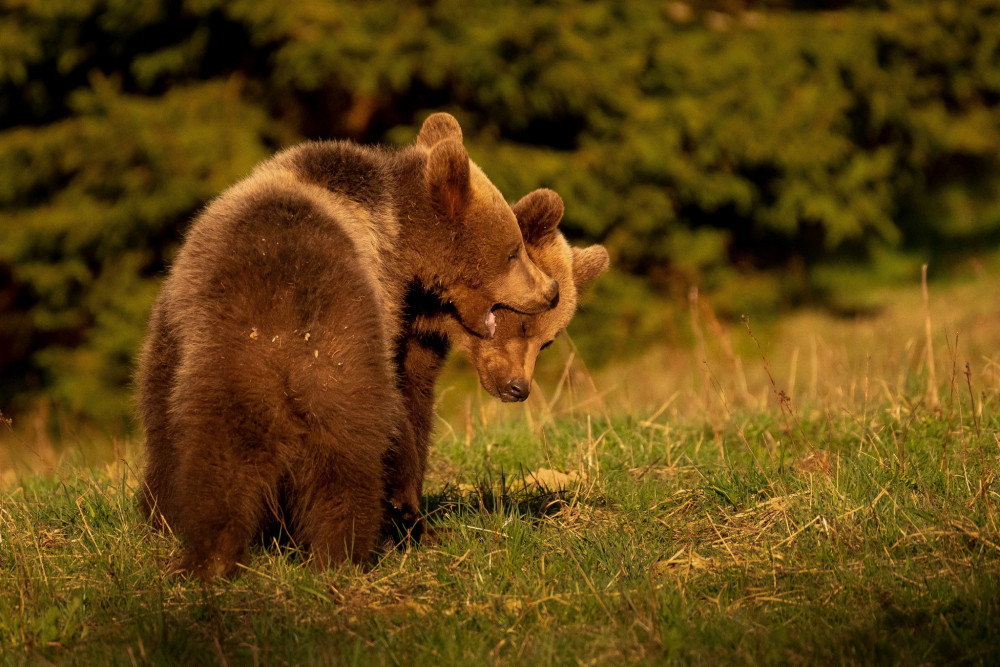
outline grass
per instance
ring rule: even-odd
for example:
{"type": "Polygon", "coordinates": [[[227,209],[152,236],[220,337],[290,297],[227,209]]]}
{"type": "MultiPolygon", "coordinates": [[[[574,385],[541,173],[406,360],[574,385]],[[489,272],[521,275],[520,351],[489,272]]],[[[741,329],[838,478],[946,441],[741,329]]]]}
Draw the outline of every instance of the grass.
{"type": "Polygon", "coordinates": [[[1000,532],[997,527],[1000,385],[994,372],[1000,314],[973,299],[961,310],[962,285],[932,307],[937,355],[938,401],[930,400],[921,292],[897,294],[880,318],[815,325],[805,313],[780,325],[715,322],[708,306],[692,308],[692,346],[651,353],[626,373],[589,376],[564,342],[562,362],[523,408],[509,408],[445,384],[442,424],[425,497],[431,531],[419,548],[383,551],[374,567],[313,572],[293,548],[258,545],[240,578],[211,587],[162,575],[177,541],[146,529],[133,508],[137,447],[126,440],[100,450],[81,435],[82,446],[60,450],[3,427],[5,439],[31,451],[5,479],[0,501],[0,661],[5,663],[196,664],[372,664],[567,663],[994,664],[1000,627],[1000,532]]]}

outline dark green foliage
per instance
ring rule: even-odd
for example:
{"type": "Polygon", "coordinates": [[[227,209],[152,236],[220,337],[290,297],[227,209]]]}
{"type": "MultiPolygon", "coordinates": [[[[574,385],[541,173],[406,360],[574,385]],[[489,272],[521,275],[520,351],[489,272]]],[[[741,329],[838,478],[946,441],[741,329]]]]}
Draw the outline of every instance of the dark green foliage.
{"type": "Polygon", "coordinates": [[[877,261],[884,279],[912,279],[918,261],[1000,242],[1000,4],[993,0],[852,3],[756,2],[757,11],[725,13],[728,3],[632,3],[311,2],[202,0],[130,3],[89,1],[70,3],[25,3],[5,7],[0,17],[0,409],[14,414],[42,395],[58,407],[106,425],[127,415],[128,377],[152,295],[187,222],[203,203],[277,148],[305,137],[349,137],[365,141],[407,142],[428,110],[445,108],[460,115],[473,156],[512,200],[541,185],[555,188],[567,202],[564,229],[571,238],[604,241],[621,276],[602,292],[587,331],[613,316],[622,317],[605,357],[635,340],[654,340],[665,325],[646,309],[622,306],[659,297],[683,298],[691,285],[716,296],[720,314],[765,310],[831,295],[846,274],[819,270],[832,260],[877,261]]]}
{"type": "MultiPolygon", "coordinates": [[[[32,385],[43,388],[56,404],[105,422],[128,413],[122,389],[128,387],[131,364],[161,272],[190,214],[214,194],[248,172],[255,162],[268,155],[260,141],[267,122],[264,113],[241,102],[238,87],[218,81],[174,89],[157,99],[122,94],[112,83],[95,73],[91,89],[78,91],[73,100],[76,115],[40,128],[20,128],[7,131],[0,140],[0,171],[6,175],[0,193],[6,212],[0,235],[0,259],[14,278],[6,287],[31,307],[11,312],[12,347],[31,359],[26,378],[5,374],[0,400],[5,405],[15,391],[32,385]]],[[[0,351],[0,368],[23,361],[23,356],[7,357],[0,351]]]]}

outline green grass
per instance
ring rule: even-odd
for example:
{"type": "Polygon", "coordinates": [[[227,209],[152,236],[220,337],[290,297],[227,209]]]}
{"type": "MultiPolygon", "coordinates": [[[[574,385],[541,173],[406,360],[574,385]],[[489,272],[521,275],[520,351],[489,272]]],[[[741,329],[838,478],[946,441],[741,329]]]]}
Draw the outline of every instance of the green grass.
{"type": "Polygon", "coordinates": [[[863,412],[743,410],[708,420],[612,420],[594,414],[563,421],[501,423],[479,428],[471,437],[443,436],[434,452],[426,499],[432,532],[422,544],[406,552],[386,550],[372,569],[314,572],[295,549],[259,546],[239,578],[211,587],[163,576],[164,565],[178,546],[175,539],[148,531],[132,508],[135,474],[122,462],[95,467],[67,458],[50,474],[22,474],[0,497],[0,639],[2,662],[113,664],[471,664],[848,663],[996,663],[1000,626],[1000,535],[996,524],[998,445],[997,397],[981,391],[976,414],[958,399],[935,410],[901,404],[866,405],[863,412]],[[538,485],[539,468],[561,470],[563,491],[538,485]]]}
{"type": "Polygon", "coordinates": [[[240,577],[212,587],[164,576],[165,566],[180,548],[177,539],[149,531],[133,509],[139,447],[59,421],[60,439],[50,442],[47,411],[0,430],[0,664],[526,664],[995,664],[1000,662],[1000,532],[996,524],[1000,459],[1000,313],[991,299],[1000,282],[982,278],[931,292],[928,309],[916,288],[885,293],[885,307],[864,319],[836,320],[806,311],[774,322],[720,322],[705,302],[691,303],[690,340],[590,374],[566,335],[543,357],[532,396],[524,406],[503,406],[474,387],[475,375],[459,363],[441,381],[439,438],[431,455],[425,503],[431,533],[410,551],[384,549],[372,568],[313,571],[295,548],[257,545],[240,577]]]}

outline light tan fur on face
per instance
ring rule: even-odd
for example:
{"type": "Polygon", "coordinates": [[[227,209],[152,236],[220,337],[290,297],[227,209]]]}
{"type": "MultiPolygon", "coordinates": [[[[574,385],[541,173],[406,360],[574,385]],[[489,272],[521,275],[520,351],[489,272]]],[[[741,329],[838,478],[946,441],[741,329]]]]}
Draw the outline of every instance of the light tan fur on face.
{"type": "MultiPolygon", "coordinates": [[[[454,335],[455,342],[475,365],[482,386],[492,395],[506,401],[524,400],[530,387],[536,359],[540,351],[566,328],[576,310],[579,290],[603,272],[608,267],[608,254],[602,246],[596,245],[583,249],[570,247],[563,235],[554,229],[561,214],[562,203],[556,194],[545,191],[548,197],[558,199],[558,210],[552,214],[556,218],[550,229],[534,234],[525,234],[533,240],[526,243],[527,253],[539,269],[560,283],[559,303],[552,309],[533,315],[526,315],[507,310],[498,310],[496,336],[490,341],[466,335],[454,335]],[[522,395],[511,389],[511,383],[517,381],[525,390],[522,395]]],[[[519,218],[523,229],[526,222],[519,218]]]]}

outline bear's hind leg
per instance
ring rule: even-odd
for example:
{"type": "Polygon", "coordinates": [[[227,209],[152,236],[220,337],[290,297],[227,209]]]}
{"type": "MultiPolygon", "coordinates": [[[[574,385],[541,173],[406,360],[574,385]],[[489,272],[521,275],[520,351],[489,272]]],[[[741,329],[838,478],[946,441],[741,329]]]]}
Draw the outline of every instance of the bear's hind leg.
{"type": "Polygon", "coordinates": [[[177,458],[168,406],[170,394],[175,381],[175,373],[179,358],[176,340],[170,333],[165,318],[162,293],[154,305],[149,322],[149,331],[143,345],[136,381],[138,410],[145,434],[144,463],[141,473],[137,502],[140,512],[158,531],[166,528],[173,519],[171,512],[173,479],[177,458]]]}
{"type": "Polygon", "coordinates": [[[244,561],[249,543],[260,531],[265,515],[276,505],[277,469],[273,463],[258,465],[245,461],[206,461],[204,457],[189,457],[178,472],[177,485],[183,489],[184,501],[178,509],[180,531],[186,543],[183,554],[174,567],[181,574],[196,576],[208,582],[220,576],[228,579],[234,574],[239,563],[244,561]]]}
{"type": "Polygon", "coordinates": [[[282,443],[289,442],[290,434],[281,429],[266,406],[255,409],[238,391],[224,397],[220,392],[212,392],[190,380],[175,390],[175,403],[186,408],[178,412],[184,416],[177,424],[178,465],[173,478],[173,497],[171,505],[176,530],[185,541],[185,551],[179,563],[180,571],[208,580],[219,576],[230,577],[245,556],[248,545],[260,531],[267,513],[275,509],[280,475],[284,469],[282,443]]]}
{"type": "Polygon", "coordinates": [[[316,567],[321,569],[348,560],[361,565],[368,560],[375,545],[383,517],[384,478],[381,457],[374,452],[351,451],[346,454],[324,455],[321,461],[312,461],[302,466],[295,482],[296,491],[290,500],[295,542],[309,546],[316,567]]]}

